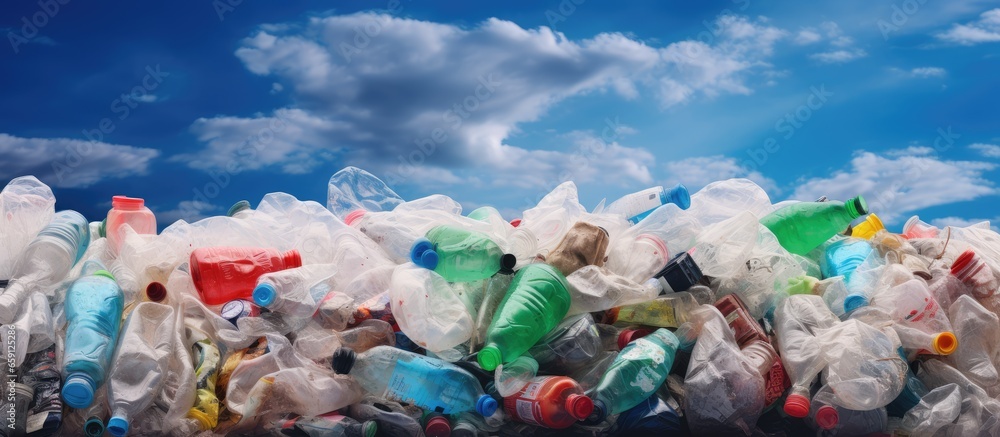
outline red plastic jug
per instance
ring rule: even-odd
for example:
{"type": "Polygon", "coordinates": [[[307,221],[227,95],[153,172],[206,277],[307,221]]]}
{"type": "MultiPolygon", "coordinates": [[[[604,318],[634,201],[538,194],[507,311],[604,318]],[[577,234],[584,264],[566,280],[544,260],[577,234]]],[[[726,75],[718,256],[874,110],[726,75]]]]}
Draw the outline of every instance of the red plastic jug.
{"type": "Polygon", "coordinates": [[[263,274],[302,266],[301,255],[295,250],[282,253],[275,249],[230,247],[209,247],[195,249],[190,256],[190,272],[195,286],[203,302],[209,305],[220,305],[233,300],[252,300],[252,292],[259,277],[263,274]]]}
{"type": "Polygon", "coordinates": [[[520,391],[516,394],[504,399],[504,406],[508,415],[519,421],[553,429],[564,429],[587,417],[592,413],[594,405],[592,401],[577,382],[570,378],[562,376],[536,377],[520,391]]]}

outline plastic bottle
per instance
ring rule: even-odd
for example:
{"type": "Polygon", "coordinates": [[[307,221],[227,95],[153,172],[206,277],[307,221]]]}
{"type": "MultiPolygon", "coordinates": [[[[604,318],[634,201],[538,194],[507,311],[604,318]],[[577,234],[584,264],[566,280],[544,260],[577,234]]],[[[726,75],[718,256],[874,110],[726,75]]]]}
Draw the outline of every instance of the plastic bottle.
{"type": "Polygon", "coordinates": [[[634,341],[625,347],[615,359],[591,394],[594,401],[594,413],[590,420],[600,422],[610,415],[621,413],[636,406],[655,392],[665,380],[671,369],[679,343],[678,339],[672,332],[661,328],[649,335],[634,341]]]}
{"type": "Polygon", "coordinates": [[[376,422],[372,421],[359,422],[349,417],[344,416],[337,412],[332,412],[321,415],[306,417],[290,414],[284,418],[276,421],[270,427],[280,435],[294,437],[319,437],[334,436],[353,437],[375,437],[378,431],[378,426],[376,422]]]}
{"type": "Polygon", "coordinates": [[[398,267],[393,273],[389,296],[394,320],[407,336],[422,347],[435,352],[441,352],[465,343],[471,338],[474,327],[474,320],[467,303],[458,292],[459,288],[446,281],[443,277],[434,271],[416,267],[410,264],[398,267]]]}
{"type": "Polygon", "coordinates": [[[651,188],[624,196],[608,205],[604,212],[624,215],[633,224],[638,222],[662,205],[672,203],[684,210],[689,209],[691,202],[690,195],[686,187],[680,183],[668,190],[661,186],[651,188]]]}
{"type": "Polygon", "coordinates": [[[912,279],[875,295],[873,304],[886,309],[897,324],[896,331],[905,347],[932,354],[949,355],[958,347],[958,340],[954,334],[946,313],[931,294],[924,281],[917,279],[912,279]]]}
{"type": "Polygon", "coordinates": [[[150,394],[159,393],[168,375],[168,365],[173,346],[173,337],[175,326],[175,314],[172,307],[152,302],[146,302],[138,305],[129,316],[122,330],[114,360],[108,376],[108,398],[112,416],[107,425],[107,429],[114,437],[121,437],[127,435],[131,421],[146,409],[155,400],[150,394]]]}
{"type": "Polygon", "coordinates": [[[501,397],[507,397],[517,393],[531,381],[538,373],[540,364],[531,357],[526,355],[522,355],[512,362],[507,364],[503,364],[499,366],[494,373],[494,386],[501,397]]]}
{"type": "Polygon", "coordinates": [[[985,388],[995,387],[1000,382],[1000,374],[994,362],[1000,353],[1000,320],[997,315],[989,311],[970,296],[963,295],[956,300],[948,311],[950,315],[958,341],[958,347],[948,360],[952,365],[974,382],[985,388]]]}
{"type": "Polygon", "coordinates": [[[528,350],[542,337],[556,326],[568,312],[570,304],[570,297],[566,280],[555,268],[546,264],[530,264],[517,272],[506,295],[500,304],[485,338],[485,346],[478,354],[477,359],[482,368],[488,371],[494,370],[499,364],[510,362],[528,350]]]}
{"type": "Polygon", "coordinates": [[[606,267],[610,270],[634,281],[641,283],[653,277],[662,270],[671,259],[667,246],[660,238],[650,234],[640,234],[631,241],[614,245],[608,256],[606,267]]]}
{"type": "Polygon", "coordinates": [[[0,193],[0,216],[5,219],[0,221],[0,235],[2,239],[0,246],[0,280],[8,280],[12,278],[13,270],[16,261],[27,246],[43,227],[51,221],[55,212],[54,208],[55,198],[50,188],[33,176],[22,176],[10,180],[0,193]]]}
{"type": "Polygon", "coordinates": [[[854,410],[867,411],[887,405],[901,393],[906,381],[907,362],[898,354],[899,343],[881,330],[852,318],[822,332],[818,338],[824,361],[828,364],[824,374],[824,381],[835,394],[835,404],[841,407],[854,410]]]}
{"type": "Polygon", "coordinates": [[[676,328],[687,322],[689,313],[700,306],[692,294],[685,292],[669,293],[648,302],[618,307],[616,315],[613,309],[611,322],[618,325],[629,325],[634,324],[670,328],[676,328]]]}
{"type": "Polygon", "coordinates": [[[793,295],[782,301],[775,310],[774,319],[775,323],[774,328],[782,361],[792,384],[791,390],[786,399],[784,406],[785,413],[792,417],[805,418],[810,412],[810,387],[817,376],[826,365],[817,336],[824,331],[840,323],[839,319],[832,313],[819,296],[801,295],[793,295]]]}
{"type": "Polygon", "coordinates": [[[339,374],[351,374],[369,393],[380,394],[385,398],[409,403],[425,409],[448,414],[464,411],[475,411],[485,416],[493,415],[497,407],[496,401],[484,393],[477,380],[469,373],[441,360],[386,346],[378,346],[358,355],[346,348],[340,348],[333,356],[333,370],[339,374]]]}
{"type": "Polygon", "coordinates": [[[821,267],[824,278],[829,278],[837,276],[844,276],[845,280],[849,280],[852,273],[866,260],[873,250],[872,246],[867,241],[856,239],[844,239],[829,245],[826,249],[821,267]]]}
{"type": "Polygon", "coordinates": [[[738,345],[745,355],[754,357],[757,363],[769,363],[770,367],[761,372],[765,378],[765,405],[769,406],[776,402],[784,393],[790,384],[783,364],[773,346],[769,337],[757,321],[753,319],[746,307],[736,294],[724,296],[713,305],[720,311],[733,331],[738,345]]]}
{"type": "Polygon", "coordinates": [[[311,317],[331,289],[329,284],[318,284],[336,274],[336,266],[325,264],[315,264],[267,273],[260,276],[254,289],[252,295],[255,304],[270,311],[294,317],[303,318],[311,317]]]}
{"type": "Polygon", "coordinates": [[[60,395],[61,378],[56,363],[55,344],[45,349],[27,356],[21,370],[20,379],[22,383],[30,386],[35,393],[33,405],[26,416],[32,426],[26,430],[30,433],[38,432],[41,436],[53,433],[59,428],[63,420],[63,404],[60,395]]]}
{"type": "Polygon", "coordinates": [[[124,196],[114,196],[112,200],[112,209],[108,212],[105,232],[110,246],[114,254],[119,253],[123,242],[123,237],[121,233],[121,226],[128,224],[137,234],[156,234],[157,228],[156,218],[150,209],[144,205],[144,200],[140,198],[132,198],[124,196]]]}
{"type": "Polygon", "coordinates": [[[398,405],[385,400],[366,397],[362,402],[353,404],[347,408],[346,414],[354,420],[364,423],[376,423],[378,427],[377,435],[391,437],[418,436],[422,434],[424,430],[419,420],[419,416],[414,417],[404,412],[398,405]]]}
{"type": "Polygon", "coordinates": [[[586,365],[592,360],[603,350],[601,337],[592,317],[588,312],[580,315],[569,317],[563,321],[528,350],[527,354],[536,360],[539,368],[550,374],[566,375],[586,365]]]}
{"type": "Polygon", "coordinates": [[[67,323],[63,367],[66,379],[62,389],[62,397],[65,403],[71,407],[79,409],[89,407],[93,400],[94,392],[103,384],[114,353],[120,330],[123,307],[123,293],[110,273],[104,270],[89,271],[99,268],[100,264],[96,263],[90,267],[84,266],[88,274],[76,280],[67,291],[65,305],[66,319],[67,323]]]}
{"type": "Polygon", "coordinates": [[[851,236],[857,238],[868,240],[872,238],[878,231],[886,229],[880,219],[875,213],[871,213],[866,218],[866,219],[852,228],[851,236]]]}
{"type": "Polygon", "coordinates": [[[89,245],[90,238],[89,224],[84,217],[75,211],[67,210],[56,213],[50,224],[43,228],[24,250],[15,265],[12,276],[5,289],[0,294],[0,324],[9,324],[13,322],[21,306],[31,293],[54,285],[65,278],[73,267],[81,258],[89,245]]]}
{"type": "Polygon", "coordinates": [[[853,220],[868,213],[867,204],[861,195],[844,202],[835,201],[819,202],[802,202],[788,205],[773,212],[764,217],[760,221],[764,226],[771,230],[785,249],[792,253],[804,256],[817,247],[835,235],[844,231],[853,220]]]}
{"type": "Polygon", "coordinates": [[[825,387],[816,393],[812,401],[811,419],[821,431],[820,436],[848,436],[867,435],[883,431],[888,423],[888,416],[885,408],[878,408],[864,411],[852,410],[836,405],[836,399],[829,387],[825,387]]]}
{"type": "Polygon", "coordinates": [[[535,378],[516,394],[504,398],[505,411],[511,419],[552,429],[564,429],[590,416],[594,408],[594,404],[577,382],[564,376],[547,376],[535,378]]]}
{"type": "Polygon", "coordinates": [[[726,319],[730,327],[733,331],[737,344],[741,346],[755,340],[757,340],[769,343],[768,336],[757,322],[753,318],[739,297],[735,295],[727,295],[718,300],[714,305],[726,319]]]}
{"type": "Polygon", "coordinates": [[[444,225],[434,227],[426,233],[426,238],[415,241],[411,251],[411,260],[419,266],[435,271],[450,282],[462,282],[475,281],[488,278],[501,271],[511,271],[516,263],[516,256],[504,253],[486,234],[444,225]]]}
{"type": "MultiPolygon", "coordinates": [[[[921,398],[929,391],[922,381],[909,369],[906,374],[906,382],[902,391],[891,403],[886,406],[886,410],[889,416],[900,418],[904,417],[908,411],[920,403],[921,398]]],[[[900,351],[901,356],[904,353],[900,351]]]]}
{"type": "Polygon", "coordinates": [[[235,299],[250,300],[257,280],[262,274],[302,266],[302,260],[298,251],[294,250],[282,253],[274,249],[231,247],[209,247],[195,249],[190,256],[190,270],[192,279],[202,301],[209,305],[220,305],[235,299]]]}
{"type": "Polygon", "coordinates": [[[971,249],[966,249],[954,262],[951,267],[951,274],[958,278],[970,289],[973,296],[980,299],[988,298],[996,293],[1000,283],[990,267],[971,249]]]}
{"type": "Polygon", "coordinates": [[[564,276],[568,276],[586,265],[604,266],[610,238],[608,233],[605,229],[587,222],[576,222],[568,231],[556,247],[545,257],[545,261],[560,271],[564,276]]]}
{"type": "Polygon", "coordinates": [[[426,437],[450,437],[452,430],[452,425],[447,417],[437,412],[426,412],[421,419],[421,423],[424,427],[424,433],[426,437]]]}

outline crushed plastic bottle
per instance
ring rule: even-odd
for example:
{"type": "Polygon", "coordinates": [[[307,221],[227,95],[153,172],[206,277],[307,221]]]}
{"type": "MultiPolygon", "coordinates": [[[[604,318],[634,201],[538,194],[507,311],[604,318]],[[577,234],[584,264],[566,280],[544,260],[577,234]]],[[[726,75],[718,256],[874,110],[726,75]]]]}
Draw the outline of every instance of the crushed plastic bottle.
{"type": "Polygon", "coordinates": [[[283,253],[273,249],[266,249],[227,247],[198,248],[191,252],[190,261],[191,276],[202,300],[209,305],[220,305],[236,299],[250,300],[258,278],[266,273],[302,266],[302,259],[298,252],[294,250],[283,253]]]}
{"type": "Polygon", "coordinates": [[[625,347],[606,372],[592,394],[594,401],[594,416],[591,421],[603,421],[607,416],[621,413],[634,407],[650,396],[664,382],[672,367],[679,342],[676,336],[668,330],[660,328],[647,336],[636,340],[625,347]]]}
{"type": "Polygon", "coordinates": [[[425,239],[420,239],[414,242],[411,253],[411,259],[414,264],[434,271],[450,282],[465,282],[486,279],[501,271],[512,271],[516,263],[516,257],[511,254],[504,254],[500,247],[485,234],[447,226],[438,226],[428,232],[425,239]]]}
{"type": "Polygon", "coordinates": [[[836,201],[818,202],[803,202],[789,205],[775,211],[761,219],[761,223],[773,232],[783,247],[792,253],[804,256],[817,247],[835,235],[844,231],[853,220],[868,213],[868,207],[862,195],[843,202],[836,201]]]}

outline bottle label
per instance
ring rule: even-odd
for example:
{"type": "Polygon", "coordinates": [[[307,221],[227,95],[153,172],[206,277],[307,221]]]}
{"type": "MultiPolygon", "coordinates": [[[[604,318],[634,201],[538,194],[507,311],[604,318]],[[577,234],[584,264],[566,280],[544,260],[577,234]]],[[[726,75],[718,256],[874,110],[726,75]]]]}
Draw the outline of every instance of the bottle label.
{"type": "Polygon", "coordinates": [[[638,388],[644,392],[651,393],[656,390],[658,383],[662,383],[668,369],[661,375],[657,370],[661,369],[662,365],[665,361],[666,352],[656,344],[644,338],[640,338],[629,345],[622,353],[616,361],[634,360],[639,361],[643,361],[647,360],[651,361],[652,365],[643,366],[636,375],[635,380],[629,383],[630,386],[638,388]]]}
{"type": "Polygon", "coordinates": [[[411,404],[430,410],[441,407],[443,414],[452,414],[452,408],[448,401],[460,395],[463,390],[462,382],[456,378],[442,377],[442,373],[447,373],[442,363],[424,359],[399,359],[396,364],[382,397],[389,399],[411,404]]]}
{"type": "Polygon", "coordinates": [[[630,221],[638,221],[637,218],[644,213],[662,205],[660,197],[661,187],[654,187],[628,195],[615,202],[615,209],[622,212],[628,217],[630,221]]]}
{"type": "Polygon", "coordinates": [[[535,415],[534,407],[536,403],[528,400],[520,399],[516,399],[516,414],[518,419],[524,422],[536,425],[540,424],[539,423],[535,415]]]}
{"type": "Polygon", "coordinates": [[[541,416],[540,407],[536,399],[539,395],[541,386],[544,381],[538,382],[530,383],[523,388],[517,395],[514,403],[515,407],[513,413],[518,420],[528,423],[536,425],[540,424],[541,420],[541,416]]]}

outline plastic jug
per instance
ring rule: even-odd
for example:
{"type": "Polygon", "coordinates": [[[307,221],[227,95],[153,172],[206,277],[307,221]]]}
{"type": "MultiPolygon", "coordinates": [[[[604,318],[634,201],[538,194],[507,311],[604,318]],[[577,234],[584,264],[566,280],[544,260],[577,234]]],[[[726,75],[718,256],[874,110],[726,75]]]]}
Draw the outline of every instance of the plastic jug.
{"type": "Polygon", "coordinates": [[[579,421],[586,419],[593,411],[594,404],[577,382],[564,376],[546,376],[535,378],[516,394],[504,398],[504,407],[506,412],[511,419],[552,429],[565,429],[579,421]]]}
{"type": "Polygon", "coordinates": [[[774,233],[778,240],[785,249],[794,254],[805,255],[835,235],[844,231],[853,220],[868,213],[867,204],[861,195],[844,202],[837,201],[817,202],[802,202],[788,205],[773,212],[762,218],[760,222],[774,233]]]}
{"type": "Polygon", "coordinates": [[[85,271],[95,270],[91,273],[76,280],[67,291],[65,305],[67,323],[63,366],[66,379],[62,389],[62,396],[65,403],[71,407],[80,409],[88,407],[92,403],[95,391],[102,386],[110,366],[119,335],[122,318],[123,304],[123,293],[110,273],[104,270],[96,270],[100,265],[96,263],[85,271]]]}
{"type": "Polygon", "coordinates": [[[108,212],[105,232],[111,249],[116,255],[120,251],[123,241],[121,230],[123,225],[129,225],[137,234],[156,234],[157,228],[156,218],[150,209],[144,205],[144,200],[140,198],[132,198],[124,196],[114,196],[112,200],[112,209],[108,212]]]}
{"type": "Polygon", "coordinates": [[[591,420],[602,421],[609,415],[618,414],[634,407],[653,394],[665,380],[671,369],[679,343],[678,339],[672,332],[661,328],[647,336],[634,341],[623,349],[607,371],[591,394],[594,401],[594,414],[591,420]]]}
{"type": "Polygon", "coordinates": [[[477,359],[484,370],[491,371],[502,363],[511,362],[529,349],[542,337],[556,326],[568,312],[570,304],[570,297],[566,280],[555,268],[546,264],[530,264],[517,272],[511,283],[508,293],[501,302],[486,335],[485,346],[479,353],[477,359]]]}
{"type": "Polygon", "coordinates": [[[633,224],[638,222],[647,216],[660,206],[671,202],[684,210],[689,209],[691,202],[691,198],[686,186],[678,184],[668,190],[661,186],[651,188],[624,196],[608,205],[604,212],[624,215],[633,224]]]}
{"type": "Polygon", "coordinates": [[[251,300],[253,290],[259,277],[263,274],[302,266],[302,261],[298,251],[294,250],[282,253],[274,249],[269,249],[234,247],[209,247],[196,249],[191,253],[189,266],[192,279],[201,299],[208,305],[220,305],[236,299],[251,300]]]}
{"type": "Polygon", "coordinates": [[[426,234],[426,238],[415,241],[411,251],[411,260],[417,265],[434,271],[450,282],[461,282],[474,281],[488,278],[501,271],[512,271],[517,261],[514,255],[506,254],[485,234],[478,232],[442,225],[433,228],[426,234]]]}

